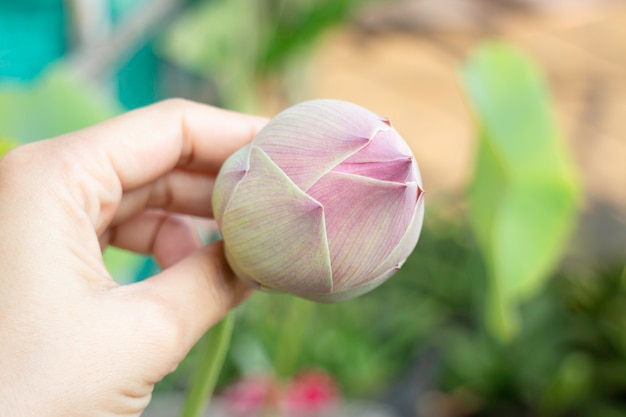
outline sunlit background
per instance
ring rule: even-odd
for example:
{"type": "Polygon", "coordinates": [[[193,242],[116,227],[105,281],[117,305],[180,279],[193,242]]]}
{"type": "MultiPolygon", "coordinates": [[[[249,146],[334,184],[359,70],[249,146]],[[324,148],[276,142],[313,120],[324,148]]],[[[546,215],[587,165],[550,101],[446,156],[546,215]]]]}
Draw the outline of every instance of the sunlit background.
{"type": "MultiPolygon", "coordinates": [[[[333,417],[626,416],[626,1],[611,0],[0,0],[0,156],[14,146],[71,131],[168,97],[183,97],[236,110],[272,115],[291,104],[310,98],[329,97],[353,101],[388,117],[412,147],[423,174],[427,206],[425,226],[415,252],[395,277],[365,297],[333,305],[319,305],[285,296],[257,294],[237,311],[236,330],[209,415],[220,417],[333,417]]],[[[177,416],[197,360],[194,350],[177,371],[158,385],[146,417],[177,416]]],[[[159,271],[153,260],[110,248],[105,254],[108,267],[118,281],[129,284],[159,271]]]]}

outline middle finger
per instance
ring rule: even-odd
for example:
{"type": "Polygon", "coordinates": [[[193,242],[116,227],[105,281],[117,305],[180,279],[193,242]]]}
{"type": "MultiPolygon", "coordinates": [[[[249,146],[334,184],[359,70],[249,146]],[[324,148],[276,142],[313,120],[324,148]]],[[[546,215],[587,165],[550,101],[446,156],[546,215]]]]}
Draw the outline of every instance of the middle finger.
{"type": "Polygon", "coordinates": [[[212,175],[179,169],[169,173],[150,184],[125,192],[113,218],[108,227],[115,227],[142,213],[147,209],[159,209],[170,212],[202,217],[213,217],[211,198],[215,179],[212,175]]]}

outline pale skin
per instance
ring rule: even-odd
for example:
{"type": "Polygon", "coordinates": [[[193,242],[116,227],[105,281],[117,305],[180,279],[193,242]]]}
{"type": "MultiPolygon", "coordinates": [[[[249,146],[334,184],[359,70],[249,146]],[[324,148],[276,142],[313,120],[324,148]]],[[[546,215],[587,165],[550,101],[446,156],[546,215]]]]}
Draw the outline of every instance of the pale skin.
{"type": "Polygon", "coordinates": [[[216,173],[229,154],[248,143],[266,122],[263,118],[235,113],[183,100],[170,100],[120,116],[88,129],[17,148],[0,160],[0,415],[5,417],[40,416],[139,416],[150,401],[153,385],[175,369],[201,335],[248,295],[249,290],[234,277],[225,260],[220,242],[203,247],[188,216],[211,218],[211,191],[216,173]],[[152,253],[164,271],[142,282],[121,287],[112,279],[102,261],[102,250],[109,244],[140,253],[152,253]]]}

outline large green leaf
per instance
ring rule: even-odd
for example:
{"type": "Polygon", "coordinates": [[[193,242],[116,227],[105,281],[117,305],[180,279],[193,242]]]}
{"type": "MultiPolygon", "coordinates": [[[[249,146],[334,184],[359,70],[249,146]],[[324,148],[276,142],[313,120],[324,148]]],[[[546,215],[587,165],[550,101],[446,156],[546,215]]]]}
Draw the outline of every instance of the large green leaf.
{"type": "Polygon", "coordinates": [[[558,263],[567,245],[567,239],[576,223],[580,199],[580,185],[569,154],[563,142],[553,116],[548,92],[539,70],[527,57],[504,44],[487,44],[477,50],[466,66],[463,75],[468,96],[476,117],[480,134],[474,175],[469,189],[470,205],[470,220],[486,262],[491,284],[487,304],[487,324],[496,336],[506,340],[516,332],[515,312],[517,305],[537,293],[558,263]]]}

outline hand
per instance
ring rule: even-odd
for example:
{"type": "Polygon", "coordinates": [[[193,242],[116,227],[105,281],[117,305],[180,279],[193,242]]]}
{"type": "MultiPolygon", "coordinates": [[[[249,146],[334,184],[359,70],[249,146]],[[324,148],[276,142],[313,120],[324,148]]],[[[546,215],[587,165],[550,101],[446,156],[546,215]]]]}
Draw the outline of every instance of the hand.
{"type": "Polygon", "coordinates": [[[154,384],[173,371],[201,335],[243,299],[248,291],[235,279],[224,258],[220,242],[202,247],[187,215],[211,217],[211,191],[215,175],[226,157],[251,140],[266,120],[181,100],[169,100],[116,118],[81,131],[17,148],[0,160],[0,415],[7,417],[28,416],[138,416],[148,404],[154,384]],[[109,244],[140,253],[153,254],[164,271],[143,282],[122,286],[114,283],[103,263],[101,250],[109,244]]]}

